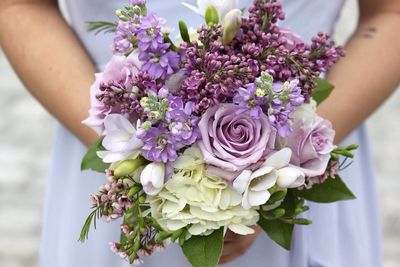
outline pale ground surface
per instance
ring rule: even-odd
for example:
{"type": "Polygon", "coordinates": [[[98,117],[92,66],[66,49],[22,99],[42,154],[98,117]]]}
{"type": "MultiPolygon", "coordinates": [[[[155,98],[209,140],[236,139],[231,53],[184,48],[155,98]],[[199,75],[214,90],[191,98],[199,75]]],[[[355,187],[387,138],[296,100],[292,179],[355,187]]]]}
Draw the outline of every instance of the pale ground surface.
{"type": "MultiPolygon", "coordinates": [[[[55,123],[42,107],[26,92],[10,67],[4,55],[0,52],[0,148],[0,265],[4,267],[31,267],[36,266],[36,262],[40,237],[42,206],[55,123]]],[[[400,125],[398,117],[400,113],[400,91],[397,91],[390,100],[369,119],[368,124],[376,167],[381,199],[382,216],[384,224],[384,237],[385,267],[398,267],[400,262],[400,197],[400,183],[399,178],[400,166],[397,161],[400,157],[400,125]]],[[[338,27],[338,39],[343,40],[353,27],[355,18],[353,14],[355,8],[354,1],[349,1],[338,27]]]]}

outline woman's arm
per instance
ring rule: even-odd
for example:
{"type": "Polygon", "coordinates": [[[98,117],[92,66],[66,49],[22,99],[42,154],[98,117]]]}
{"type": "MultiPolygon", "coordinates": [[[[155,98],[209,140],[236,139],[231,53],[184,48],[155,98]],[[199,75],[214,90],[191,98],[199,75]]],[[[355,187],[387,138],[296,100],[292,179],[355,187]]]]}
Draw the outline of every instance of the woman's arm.
{"type": "Polygon", "coordinates": [[[359,125],[385,101],[396,88],[400,81],[400,35],[398,34],[400,25],[400,0],[360,0],[360,18],[357,30],[346,47],[347,56],[343,59],[329,72],[328,79],[335,85],[335,89],[331,95],[318,109],[320,115],[332,121],[334,127],[337,133],[335,141],[340,141],[359,125]]]}
{"type": "MultiPolygon", "coordinates": [[[[320,115],[332,121],[337,134],[336,141],[340,141],[356,128],[376,109],[389,97],[399,83],[400,79],[400,35],[398,34],[400,25],[400,0],[360,0],[361,14],[357,30],[346,46],[347,56],[343,59],[329,72],[328,79],[335,85],[335,89],[331,95],[317,110],[320,115]]],[[[224,247],[220,263],[227,263],[244,254],[254,241],[261,229],[257,229],[254,235],[242,236],[229,233],[224,242],[224,247]]]]}
{"type": "Polygon", "coordinates": [[[49,0],[0,0],[0,44],[20,78],[31,93],[44,107],[81,140],[87,145],[91,144],[96,138],[96,133],[80,123],[88,115],[89,103],[89,88],[94,79],[94,67],[90,59],[76,37],[62,17],[57,5],[57,1],[49,0]]]}

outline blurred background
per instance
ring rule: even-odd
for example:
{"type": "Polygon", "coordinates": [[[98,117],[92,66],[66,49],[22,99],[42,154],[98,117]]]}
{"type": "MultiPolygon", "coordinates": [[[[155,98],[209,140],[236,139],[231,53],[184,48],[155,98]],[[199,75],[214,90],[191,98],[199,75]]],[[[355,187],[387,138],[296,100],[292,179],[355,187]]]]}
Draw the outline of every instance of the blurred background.
{"type": "MultiPolygon", "coordinates": [[[[31,267],[36,266],[37,257],[40,241],[42,210],[49,162],[51,154],[53,136],[56,122],[26,91],[11,68],[4,55],[0,49],[0,171],[0,266],[7,267],[31,267]]],[[[400,90],[397,90],[394,94],[367,122],[377,175],[380,197],[380,201],[384,239],[384,267],[398,267],[400,262],[400,191],[400,183],[399,179],[400,165],[397,161],[400,157],[400,125],[398,117],[400,113],[400,90]]],[[[346,4],[336,27],[335,34],[339,43],[343,43],[355,28],[357,10],[355,0],[346,0],[346,4]]]]}

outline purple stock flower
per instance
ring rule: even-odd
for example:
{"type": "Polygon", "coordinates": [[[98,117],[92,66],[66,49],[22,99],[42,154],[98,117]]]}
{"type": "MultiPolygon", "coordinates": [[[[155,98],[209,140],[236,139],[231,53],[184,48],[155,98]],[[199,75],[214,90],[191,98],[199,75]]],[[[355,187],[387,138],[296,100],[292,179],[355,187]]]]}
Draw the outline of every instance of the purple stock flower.
{"type": "Polygon", "coordinates": [[[197,125],[199,121],[199,117],[192,115],[195,106],[194,102],[188,102],[184,104],[181,98],[176,96],[169,96],[169,107],[166,113],[166,119],[169,124],[169,130],[179,144],[178,147],[182,147],[186,145],[190,145],[194,143],[198,138],[200,133],[197,125]]]}
{"type": "Polygon", "coordinates": [[[263,113],[262,106],[265,100],[265,97],[259,98],[256,97],[256,85],[253,83],[249,83],[251,84],[248,84],[244,87],[238,88],[237,93],[234,97],[233,102],[241,107],[242,108],[237,111],[237,113],[241,113],[247,110],[250,110],[250,114],[252,118],[256,119],[260,119],[261,114],[263,113]]]}
{"type": "Polygon", "coordinates": [[[163,35],[161,31],[161,26],[165,23],[165,19],[158,17],[152,13],[148,13],[147,16],[140,18],[140,26],[136,34],[139,49],[142,51],[157,51],[160,49],[159,46],[164,44],[164,39],[163,35]]]}
{"type": "Polygon", "coordinates": [[[141,70],[147,71],[150,75],[156,79],[165,79],[168,75],[172,75],[179,69],[179,65],[180,59],[179,55],[173,51],[165,52],[165,50],[170,45],[164,44],[159,47],[162,50],[154,52],[144,52],[140,53],[139,58],[144,64],[141,70]]]}
{"type": "Polygon", "coordinates": [[[175,141],[167,129],[161,125],[157,127],[150,127],[146,132],[142,138],[144,145],[142,148],[142,153],[145,158],[151,161],[167,163],[168,161],[172,161],[176,160],[177,156],[176,150],[174,145],[175,141]]]}
{"type": "MultiPolygon", "coordinates": [[[[237,104],[241,108],[236,112],[239,114],[247,110],[254,119],[259,119],[264,112],[267,114],[271,124],[277,129],[279,136],[284,137],[288,136],[291,131],[291,122],[294,118],[293,113],[296,107],[304,103],[305,99],[301,92],[299,85],[299,81],[296,79],[286,83],[278,82],[273,84],[271,79],[272,88],[267,86],[262,77],[261,79],[257,79],[257,82],[248,84],[244,87],[239,88],[233,99],[233,103],[237,104]],[[257,83],[260,83],[261,88],[257,88],[257,83]]],[[[264,74],[264,78],[269,76],[264,74]]]]}
{"type": "Polygon", "coordinates": [[[119,20],[118,23],[115,34],[112,47],[114,52],[124,53],[133,49],[132,41],[135,37],[135,35],[139,28],[140,18],[140,16],[135,14],[128,20],[119,20]]]}
{"type": "Polygon", "coordinates": [[[298,80],[292,80],[292,81],[283,83],[279,82],[273,85],[273,91],[275,94],[274,98],[269,101],[268,115],[271,122],[277,130],[279,136],[283,137],[287,137],[291,132],[291,122],[294,118],[293,113],[296,107],[304,103],[305,99],[301,92],[298,80]]]}
{"type": "Polygon", "coordinates": [[[124,21],[120,20],[116,29],[116,31],[113,43],[113,50],[117,52],[123,53],[133,48],[131,41],[130,43],[130,40],[132,36],[132,23],[129,21],[124,21]]]}
{"type": "Polygon", "coordinates": [[[268,112],[268,117],[271,124],[277,129],[278,135],[282,137],[286,137],[291,133],[291,129],[290,122],[293,118],[292,114],[294,110],[289,109],[290,105],[283,106],[282,104],[278,103],[280,101],[272,101],[272,103],[268,112]]]}
{"type": "Polygon", "coordinates": [[[177,151],[196,142],[199,136],[198,122],[200,118],[192,114],[195,104],[191,101],[184,103],[181,97],[171,95],[166,87],[163,87],[159,90],[157,95],[153,94],[149,96],[143,104],[150,120],[144,122],[137,132],[137,137],[143,141],[144,145],[142,148],[143,156],[149,160],[167,163],[173,161],[177,158],[177,151]],[[152,113],[158,116],[152,119],[152,113]]]}
{"type": "Polygon", "coordinates": [[[146,4],[146,0],[129,0],[129,2],[127,2],[131,5],[135,5],[134,6],[138,5],[142,5],[146,4]]]}

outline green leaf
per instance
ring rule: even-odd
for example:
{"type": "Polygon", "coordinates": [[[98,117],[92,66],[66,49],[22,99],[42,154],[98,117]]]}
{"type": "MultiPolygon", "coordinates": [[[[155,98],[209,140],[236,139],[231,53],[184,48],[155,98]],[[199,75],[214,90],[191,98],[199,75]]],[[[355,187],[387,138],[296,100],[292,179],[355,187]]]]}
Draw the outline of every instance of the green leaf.
{"type": "Polygon", "coordinates": [[[180,51],[179,50],[179,49],[173,42],[169,36],[169,34],[164,34],[164,42],[170,44],[170,49],[176,52],[180,51]]]}
{"type": "Polygon", "coordinates": [[[288,189],[287,192],[286,196],[280,207],[281,208],[285,209],[285,210],[287,214],[292,214],[292,216],[295,212],[295,210],[298,205],[298,203],[302,201],[302,200],[296,197],[292,189],[288,189]]]}
{"type": "Polygon", "coordinates": [[[79,240],[81,242],[83,242],[88,239],[90,228],[93,221],[94,228],[96,229],[97,225],[97,220],[100,219],[103,213],[103,206],[101,205],[94,209],[89,215],[85,221],[85,222],[81,230],[79,240]]]}
{"type": "Polygon", "coordinates": [[[294,226],[295,225],[287,223],[279,219],[269,220],[266,219],[262,217],[260,217],[258,224],[267,234],[271,239],[284,248],[290,251],[291,245],[292,236],[293,232],[294,226]]]}
{"type": "Polygon", "coordinates": [[[317,86],[313,89],[312,96],[315,101],[316,101],[318,105],[322,103],[330,94],[334,88],[334,86],[332,85],[327,81],[323,79],[319,78],[317,78],[317,86]]]}
{"type": "MultiPolygon", "coordinates": [[[[264,217],[263,214],[265,212],[261,212],[260,219],[258,223],[271,239],[284,248],[290,251],[291,245],[292,235],[294,226],[293,223],[286,222],[281,218],[267,217],[269,216],[264,217]]],[[[293,191],[289,189],[283,202],[278,208],[285,210],[285,217],[290,216],[287,218],[293,218],[296,208],[302,200],[297,197],[293,192],[293,191]]]]}
{"type": "Polygon", "coordinates": [[[179,23],[179,28],[181,37],[184,42],[190,43],[190,38],[187,26],[184,21],[180,20],[179,23]]]}
{"type": "Polygon", "coordinates": [[[211,234],[207,236],[193,236],[185,242],[182,246],[183,252],[193,267],[213,267],[217,266],[220,257],[222,252],[224,232],[223,226],[220,229],[215,231],[211,234]]]}
{"type": "Polygon", "coordinates": [[[81,170],[86,170],[90,169],[94,171],[100,172],[104,172],[109,166],[110,164],[105,163],[98,157],[96,152],[102,150],[104,150],[104,146],[103,148],[102,143],[103,138],[99,138],[88,150],[83,158],[81,162],[81,170]]]}
{"type": "Polygon", "coordinates": [[[108,33],[115,32],[117,25],[118,24],[114,22],[100,21],[91,21],[87,22],[87,31],[90,32],[95,31],[95,35],[96,35],[101,32],[108,33]]]}
{"type": "Polygon", "coordinates": [[[328,178],[324,183],[315,185],[310,189],[297,190],[296,195],[304,198],[310,201],[322,203],[328,203],[345,200],[351,200],[356,198],[354,195],[341,179],[338,175],[334,178],[328,178]]]}

